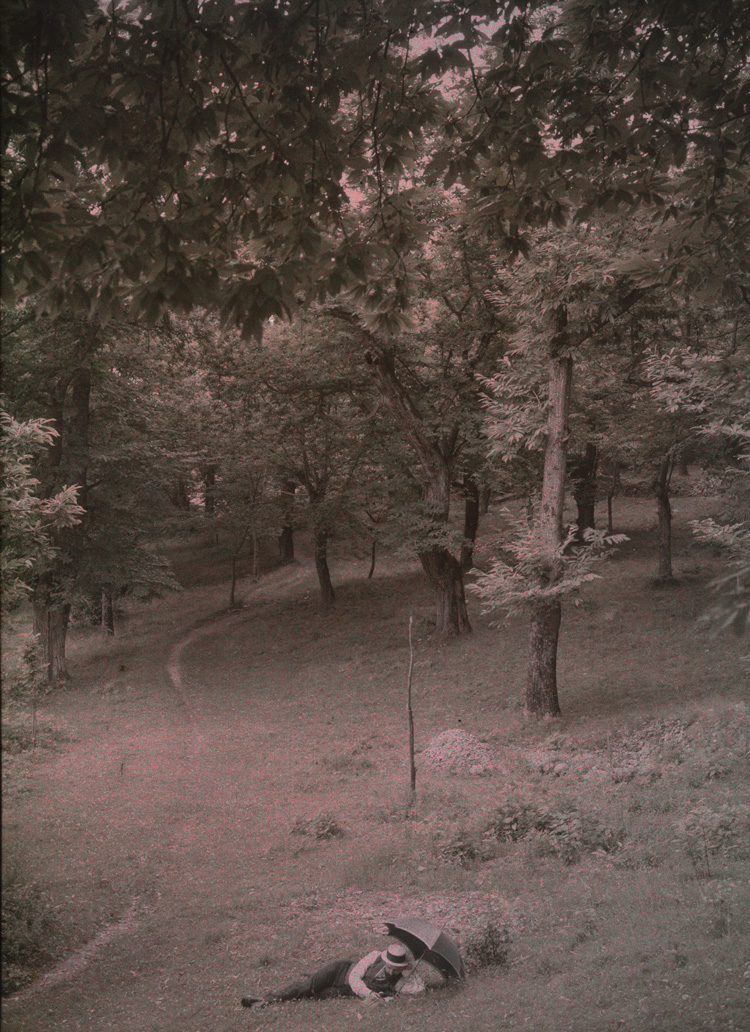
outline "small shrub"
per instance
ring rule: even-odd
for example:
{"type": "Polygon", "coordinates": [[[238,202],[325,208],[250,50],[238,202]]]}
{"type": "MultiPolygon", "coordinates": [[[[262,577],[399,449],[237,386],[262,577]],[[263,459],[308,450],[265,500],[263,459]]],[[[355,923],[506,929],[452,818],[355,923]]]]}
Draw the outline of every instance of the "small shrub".
{"type": "Polygon", "coordinates": [[[696,807],[675,824],[678,838],[685,849],[697,873],[704,877],[711,877],[709,857],[719,854],[734,857],[742,857],[747,855],[748,832],[750,834],[750,807],[726,804],[714,810],[706,806],[696,807]]]}
{"type": "Polygon", "coordinates": [[[8,698],[25,701],[32,700],[45,693],[49,690],[49,686],[42,683],[38,650],[38,636],[33,633],[21,635],[20,646],[20,655],[18,665],[15,671],[7,680],[5,684],[5,692],[8,698]]]}
{"type": "Polygon", "coordinates": [[[568,863],[575,863],[584,854],[606,854],[615,852],[622,846],[624,832],[616,832],[595,818],[582,815],[575,809],[556,812],[546,812],[529,805],[508,803],[497,809],[492,815],[486,827],[486,832],[498,840],[515,842],[528,839],[533,839],[533,847],[537,856],[556,856],[568,863]]]}
{"type": "Polygon", "coordinates": [[[584,816],[575,810],[545,814],[537,826],[537,830],[548,833],[552,837],[558,855],[568,864],[576,863],[584,854],[611,854],[620,849],[624,838],[624,832],[617,833],[595,818],[584,816]]]}
{"type": "Polygon", "coordinates": [[[486,831],[500,841],[510,841],[515,842],[524,838],[533,830],[538,828],[542,815],[536,807],[525,804],[508,802],[499,807],[494,811],[485,827],[486,831]]]}
{"type": "Polygon", "coordinates": [[[471,832],[465,829],[460,829],[451,833],[438,844],[436,852],[439,859],[445,863],[460,866],[467,866],[474,862],[487,859],[487,849],[480,835],[471,832]]]}
{"type": "Polygon", "coordinates": [[[466,936],[462,943],[462,953],[467,966],[471,970],[476,970],[482,968],[504,966],[508,963],[509,952],[512,940],[508,930],[494,921],[490,919],[486,924],[466,936]]]}
{"type": "Polygon", "coordinates": [[[339,838],[344,836],[344,830],[335,817],[329,813],[322,813],[313,818],[296,817],[291,830],[293,835],[310,836],[318,840],[327,840],[333,838],[339,838]]]}
{"type": "Polygon", "coordinates": [[[11,755],[19,755],[31,751],[35,748],[50,749],[65,738],[62,733],[46,724],[34,721],[30,715],[14,712],[2,720],[2,752],[11,755]]]}

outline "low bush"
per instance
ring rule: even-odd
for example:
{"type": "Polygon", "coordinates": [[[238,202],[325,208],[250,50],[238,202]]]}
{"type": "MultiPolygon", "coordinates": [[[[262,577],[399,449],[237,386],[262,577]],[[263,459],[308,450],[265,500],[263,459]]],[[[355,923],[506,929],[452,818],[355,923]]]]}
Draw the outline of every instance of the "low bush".
{"type": "Polygon", "coordinates": [[[573,808],[560,811],[544,811],[532,805],[521,803],[505,803],[493,812],[485,826],[485,833],[501,841],[514,842],[532,839],[537,855],[556,856],[568,863],[575,863],[585,854],[609,854],[620,850],[625,837],[623,831],[616,831],[606,825],[597,818],[584,815],[573,808]]]}
{"type": "Polygon", "coordinates": [[[521,803],[507,802],[495,810],[491,815],[485,827],[487,832],[500,841],[513,842],[521,840],[533,830],[537,829],[543,816],[537,808],[531,805],[521,803]]]}
{"type": "Polygon", "coordinates": [[[710,857],[722,854],[727,857],[744,858],[750,854],[750,806],[724,804],[716,809],[704,805],[694,808],[683,818],[675,822],[678,839],[687,853],[697,874],[706,877],[711,877],[710,857]]]}
{"type": "Polygon", "coordinates": [[[310,836],[318,840],[324,840],[343,837],[345,833],[343,828],[335,816],[329,813],[322,813],[312,818],[297,817],[292,827],[292,834],[303,836],[310,836]]]}
{"type": "Polygon", "coordinates": [[[468,969],[473,971],[482,968],[504,966],[508,964],[509,953],[512,940],[508,930],[493,920],[489,920],[484,925],[465,936],[461,944],[462,954],[468,969]]]}
{"type": "Polygon", "coordinates": [[[61,732],[45,723],[33,720],[30,714],[9,710],[2,720],[2,752],[11,755],[20,755],[36,748],[45,749],[51,749],[66,738],[61,732]]]}
{"type": "Polygon", "coordinates": [[[480,833],[461,828],[449,833],[438,841],[435,848],[436,855],[444,863],[459,866],[468,866],[475,862],[487,860],[491,857],[491,852],[486,841],[480,833]]]}

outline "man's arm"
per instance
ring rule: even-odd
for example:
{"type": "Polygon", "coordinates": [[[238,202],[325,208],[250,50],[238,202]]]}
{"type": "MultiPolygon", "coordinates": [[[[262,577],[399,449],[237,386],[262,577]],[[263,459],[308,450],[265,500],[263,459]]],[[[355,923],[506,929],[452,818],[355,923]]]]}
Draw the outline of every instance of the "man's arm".
{"type": "Polygon", "coordinates": [[[426,984],[420,975],[416,970],[412,970],[409,974],[404,975],[396,985],[396,991],[397,995],[407,994],[410,995],[425,992],[426,988],[426,984]]]}
{"type": "Polygon", "coordinates": [[[377,960],[380,955],[380,951],[374,950],[359,961],[351,968],[348,977],[349,986],[358,997],[365,998],[371,998],[378,997],[378,994],[370,990],[364,983],[363,978],[369,967],[377,960]]]}

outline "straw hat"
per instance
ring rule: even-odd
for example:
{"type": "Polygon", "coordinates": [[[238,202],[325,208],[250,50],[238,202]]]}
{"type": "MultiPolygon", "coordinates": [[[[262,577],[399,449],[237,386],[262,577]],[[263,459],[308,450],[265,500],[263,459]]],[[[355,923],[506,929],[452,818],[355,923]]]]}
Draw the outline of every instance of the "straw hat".
{"type": "Polygon", "coordinates": [[[390,966],[396,968],[402,968],[410,965],[410,955],[404,946],[399,943],[388,945],[388,948],[381,953],[381,957],[384,962],[390,966]]]}

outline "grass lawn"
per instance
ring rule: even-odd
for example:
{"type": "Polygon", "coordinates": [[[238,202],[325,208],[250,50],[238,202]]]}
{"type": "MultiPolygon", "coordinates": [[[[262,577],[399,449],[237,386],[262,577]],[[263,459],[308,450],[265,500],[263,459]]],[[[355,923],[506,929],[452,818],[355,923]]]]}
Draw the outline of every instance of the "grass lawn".
{"type": "MultiPolygon", "coordinates": [[[[720,560],[693,542],[684,523],[713,510],[710,498],[676,499],[675,587],[656,586],[652,504],[632,498],[620,503],[617,528],[630,536],[578,608],[565,610],[558,661],[562,720],[535,726],[522,717],[527,628],[523,618],[494,628],[470,598],[474,634],[446,645],[429,640],[431,600],[416,566],[383,559],[367,581],[368,559],[332,562],[338,604],[328,612],[319,606],[313,565],[303,561],[241,584],[243,607],[228,612],[226,573],[195,554],[183,594],[126,609],[113,640],[92,629],[74,628],[68,656],[75,683],[42,699],[34,743],[25,707],[6,705],[4,720],[3,886],[18,948],[8,965],[3,1027],[8,1032],[47,1030],[142,1032],[346,1032],[522,1030],[533,1032],[725,1032],[750,1028],[750,729],[745,641],[712,635],[696,623],[720,560]],[[466,985],[373,1007],[356,1000],[287,1004],[255,1014],[239,1007],[241,995],[282,984],[322,962],[384,946],[383,921],[402,913],[419,913],[443,926],[461,942],[471,966],[466,985]],[[474,776],[418,767],[417,799],[409,806],[405,698],[410,614],[415,625],[414,710],[418,752],[445,729],[464,729],[492,747],[495,769],[474,776]]],[[[11,668],[24,619],[6,622],[5,660],[11,668]]]]}

